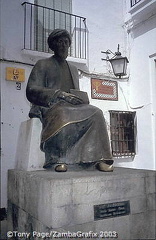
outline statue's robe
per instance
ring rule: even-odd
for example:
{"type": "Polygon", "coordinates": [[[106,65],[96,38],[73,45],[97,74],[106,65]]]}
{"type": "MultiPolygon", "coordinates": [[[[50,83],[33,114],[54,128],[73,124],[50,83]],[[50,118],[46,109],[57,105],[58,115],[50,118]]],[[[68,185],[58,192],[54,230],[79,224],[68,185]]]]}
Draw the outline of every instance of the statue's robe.
{"type": "Polygon", "coordinates": [[[64,100],[57,97],[60,91],[70,92],[70,89],[79,89],[79,83],[78,72],[75,66],[72,65],[65,61],[61,64],[54,56],[47,59],[39,60],[34,67],[29,78],[26,92],[28,100],[33,104],[29,114],[30,117],[39,117],[42,123],[41,144],[41,150],[45,152],[45,168],[49,167],[53,164],[58,163],[74,164],[77,163],[90,163],[97,162],[101,160],[111,160],[112,156],[110,146],[105,120],[102,111],[98,108],[89,104],[81,104],[75,105],[68,103],[64,100]]]}

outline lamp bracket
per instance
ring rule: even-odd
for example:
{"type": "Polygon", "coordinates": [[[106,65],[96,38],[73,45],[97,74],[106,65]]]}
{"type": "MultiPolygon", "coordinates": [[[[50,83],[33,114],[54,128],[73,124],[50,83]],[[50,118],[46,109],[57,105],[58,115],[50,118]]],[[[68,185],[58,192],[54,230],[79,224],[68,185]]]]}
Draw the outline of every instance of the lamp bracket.
{"type": "Polygon", "coordinates": [[[109,61],[109,57],[108,55],[111,54],[114,56],[111,58],[110,59],[112,59],[116,57],[117,55],[117,57],[121,56],[121,52],[119,50],[120,45],[118,43],[117,52],[114,53],[109,49],[105,51],[101,51],[101,53],[105,53],[106,55],[106,59],[102,59],[102,60],[106,60],[109,61]]]}

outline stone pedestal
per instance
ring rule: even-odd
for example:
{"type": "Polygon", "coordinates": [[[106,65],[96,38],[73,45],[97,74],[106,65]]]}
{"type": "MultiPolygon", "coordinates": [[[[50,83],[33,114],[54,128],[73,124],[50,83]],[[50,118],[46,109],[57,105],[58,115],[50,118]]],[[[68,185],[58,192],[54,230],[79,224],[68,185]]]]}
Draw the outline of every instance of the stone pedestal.
{"type": "MultiPolygon", "coordinates": [[[[89,233],[91,231],[96,234],[101,234],[105,231],[105,235],[110,234],[117,233],[119,240],[131,239],[155,239],[155,215],[156,211],[155,206],[155,172],[149,171],[115,168],[114,172],[110,173],[105,173],[93,170],[71,171],[64,173],[57,173],[53,171],[33,171],[9,170],[8,177],[8,231],[16,231],[20,233],[24,232],[36,234],[31,239],[41,239],[41,233],[46,234],[53,234],[45,239],[55,239],[54,231],[71,234],[76,232],[89,233]],[[95,220],[94,211],[95,205],[119,203],[127,200],[130,204],[130,212],[122,216],[111,217],[99,220],[95,220]]],[[[99,235],[94,235],[94,239],[102,239],[99,235]]],[[[69,239],[79,239],[77,236],[69,239]]],[[[81,239],[88,239],[83,236],[81,239]]],[[[61,238],[66,239],[67,237],[61,238]]]]}

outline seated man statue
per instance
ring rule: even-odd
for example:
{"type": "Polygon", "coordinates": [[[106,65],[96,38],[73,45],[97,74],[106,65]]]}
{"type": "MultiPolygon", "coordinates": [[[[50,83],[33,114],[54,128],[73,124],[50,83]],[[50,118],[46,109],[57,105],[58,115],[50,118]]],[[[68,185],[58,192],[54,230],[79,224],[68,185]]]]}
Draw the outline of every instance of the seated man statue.
{"type": "Polygon", "coordinates": [[[91,105],[82,97],[77,95],[77,93],[85,93],[80,91],[79,90],[79,85],[78,72],[75,66],[69,64],[66,60],[68,54],[68,50],[71,44],[71,36],[66,30],[56,29],[48,36],[48,42],[49,48],[55,53],[52,57],[45,59],[39,60],[33,68],[29,78],[26,91],[27,99],[33,104],[29,114],[30,117],[39,117],[42,123],[41,144],[40,146],[42,151],[45,152],[45,162],[43,168],[47,169],[52,168],[59,172],[67,171],[69,165],[78,164],[82,166],[88,166],[94,164],[99,171],[113,171],[113,162],[106,125],[102,111],[96,107],[91,105]]]}

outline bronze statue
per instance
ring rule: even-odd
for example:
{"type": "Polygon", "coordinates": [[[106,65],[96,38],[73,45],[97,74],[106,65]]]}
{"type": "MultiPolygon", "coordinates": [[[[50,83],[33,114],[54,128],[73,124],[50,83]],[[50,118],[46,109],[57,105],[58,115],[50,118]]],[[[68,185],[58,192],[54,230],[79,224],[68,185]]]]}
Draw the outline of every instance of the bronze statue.
{"type": "Polygon", "coordinates": [[[96,107],[90,105],[84,92],[79,91],[79,83],[78,72],[75,66],[69,64],[66,60],[68,54],[68,50],[71,44],[71,36],[66,30],[56,29],[48,36],[48,42],[49,48],[55,53],[52,57],[45,59],[39,60],[33,68],[28,81],[26,92],[28,100],[33,104],[29,114],[30,117],[39,117],[42,123],[41,144],[41,149],[45,154],[45,163],[43,168],[47,169],[54,166],[56,171],[62,172],[67,170],[69,164],[82,164],[83,166],[91,164],[96,164],[97,169],[103,171],[113,171],[113,162],[105,120],[102,111],[96,107]]]}

